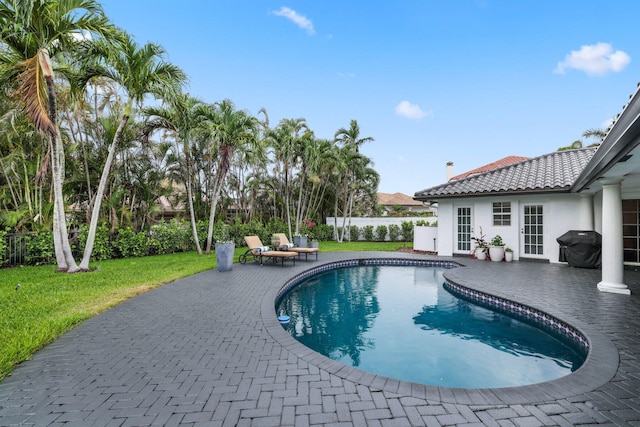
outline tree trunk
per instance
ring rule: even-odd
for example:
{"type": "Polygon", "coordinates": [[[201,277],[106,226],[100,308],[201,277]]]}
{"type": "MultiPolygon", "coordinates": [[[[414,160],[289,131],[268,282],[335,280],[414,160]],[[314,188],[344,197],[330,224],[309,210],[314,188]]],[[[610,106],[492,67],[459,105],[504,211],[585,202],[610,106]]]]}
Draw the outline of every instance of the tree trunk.
{"type": "Polygon", "coordinates": [[[73,256],[68,239],[66,220],[64,209],[64,202],[62,185],[64,178],[64,164],[65,160],[64,155],[64,147],[57,124],[57,112],[54,79],[49,56],[46,50],[39,50],[41,69],[46,83],[48,103],[48,110],[49,118],[55,129],[54,133],[49,135],[52,146],[52,177],[54,193],[54,222],[57,217],[57,224],[53,226],[54,236],[54,247],[59,271],[66,271],[70,273],[76,272],[78,268],[73,256]]]}
{"type": "MultiPolygon", "coordinates": [[[[202,255],[202,249],[200,245],[193,203],[191,176],[191,161],[188,147],[184,149],[185,155],[185,159],[187,172],[187,176],[185,181],[187,194],[188,207],[190,215],[190,219],[194,241],[198,254],[202,255]]],[[[185,146],[190,143],[188,141],[184,141],[185,146]]]]}
{"type": "Polygon", "coordinates": [[[118,127],[113,140],[109,148],[108,156],[105,162],[97,191],[95,197],[88,234],[83,257],[79,268],[83,271],[89,271],[89,263],[95,240],[97,226],[101,204],[108,177],[112,164],[118,141],[129,119],[129,115],[131,110],[131,100],[125,108],[125,112],[118,127]]]}

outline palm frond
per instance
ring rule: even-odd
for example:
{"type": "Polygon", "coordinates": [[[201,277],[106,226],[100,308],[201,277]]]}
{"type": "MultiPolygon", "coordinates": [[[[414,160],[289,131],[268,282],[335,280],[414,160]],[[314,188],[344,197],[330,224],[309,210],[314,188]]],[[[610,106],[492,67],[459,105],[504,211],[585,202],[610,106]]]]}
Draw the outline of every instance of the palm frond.
{"type": "Polygon", "coordinates": [[[48,99],[45,80],[42,71],[39,56],[35,56],[20,63],[21,71],[17,78],[18,86],[14,93],[22,102],[24,112],[34,125],[37,131],[45,136],[55,137],[57,134],[57,128],[54,122],[50,119],[48,109],[48,99]]]}

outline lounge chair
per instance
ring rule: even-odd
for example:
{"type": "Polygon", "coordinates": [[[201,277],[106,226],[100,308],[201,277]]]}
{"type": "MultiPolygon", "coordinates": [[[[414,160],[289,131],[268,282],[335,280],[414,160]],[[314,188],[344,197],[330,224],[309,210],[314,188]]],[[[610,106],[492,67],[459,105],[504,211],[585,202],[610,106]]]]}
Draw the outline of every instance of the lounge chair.
{"type": "Polygon", "coordinates": [[[307,260],[310,253],[315,253],[317,261],[318,257],[319,248],[313,248],[293,247],[288,240],[286,235],[283,233],[277,233],[273,235],[280,239],[280,247],[288,246],[286,250],[298,253],[298,256],[305,255],[305,259],[307,260]]]}
{"type": "Polygon", "coordinates": [[[295,259],[299,256],[297,252],[281,250],[272,250],[271,248],[264,246],[258,236],[245,236],[244,239],[249,248],[245,253],[239,256],[239,263],[244,264],[250,256],[254,260],[252,261],[258,262],[262,265],[264,260],[276,262],[280,259],[284,267],[284,260],[291,259],[295,266],[295,259]]]}

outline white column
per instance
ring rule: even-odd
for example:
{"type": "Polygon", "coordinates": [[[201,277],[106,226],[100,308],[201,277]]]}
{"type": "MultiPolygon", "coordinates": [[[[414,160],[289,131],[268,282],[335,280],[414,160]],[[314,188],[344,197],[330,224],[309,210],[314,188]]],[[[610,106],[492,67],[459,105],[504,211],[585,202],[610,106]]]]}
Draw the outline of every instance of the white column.
{"type": "Polygon", "coordinates": [[[611,180],[605,179],[601,181],[603,186],[602,219],[602,280],[597,286],[600,291],[627,294],[632,293],[624,283],[623,237],[622,216],[621,179],[611,180]]]}

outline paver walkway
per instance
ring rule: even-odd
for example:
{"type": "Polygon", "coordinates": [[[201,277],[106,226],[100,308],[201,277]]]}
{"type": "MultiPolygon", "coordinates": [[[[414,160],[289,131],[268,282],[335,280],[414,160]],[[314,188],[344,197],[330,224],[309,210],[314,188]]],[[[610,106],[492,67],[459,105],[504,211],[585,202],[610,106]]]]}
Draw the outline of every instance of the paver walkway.
{"type": "MultiPolygon", "coordinates": [[[[539,401],[539,395],[521,390],[514,394],[514,403],[496,403],[488,390],[486,403],[459,404],[462,391],[426,387],[368,375],[351,368],[336,371],[334,363],[290,341],[275,319],[274,298],[285,281],[302,271],[332,261],[350,258],[381,257],[428,258],[411,254],[391,253],[321,253],[319,261],[297,262],[295,266],[234,265],[233,272],[210,271],[171,283],[128,301],[85,322],[40,351],[0,383],[0,425],[144,426],[149,425],[254,426],[355,426],[486,425],[490,426],[587,425],[640,425],[640,272],[626,271],[625,278],[633,293],[629,296],[597,292],[600,271],[526,262],[496,263],[454,258],[468,267],[447,271],[449,280],[546,310],[606,339],[595,338],[599,345],[612,342],[619,353],[619,365],[611,380],[573,395],[571,389],[557,390],[566,397],[539,401]]],[[[469,394],[470,400],[480,399],[483,393],[469,394]]]]}

